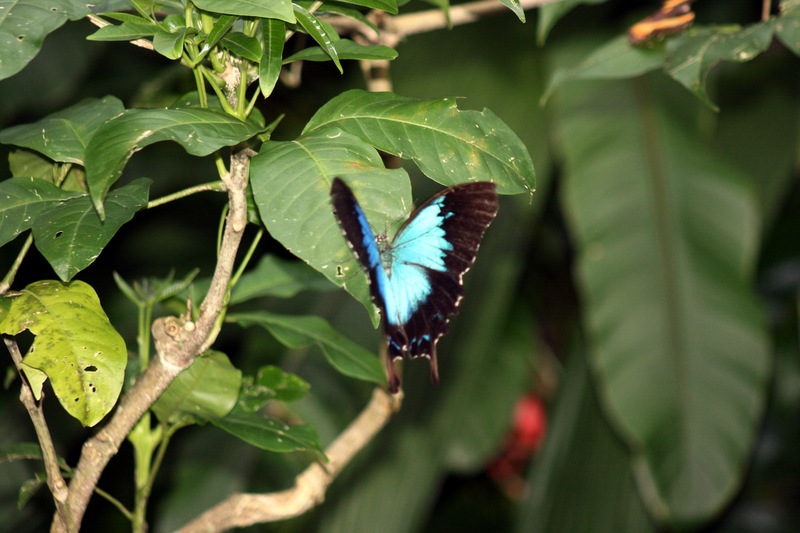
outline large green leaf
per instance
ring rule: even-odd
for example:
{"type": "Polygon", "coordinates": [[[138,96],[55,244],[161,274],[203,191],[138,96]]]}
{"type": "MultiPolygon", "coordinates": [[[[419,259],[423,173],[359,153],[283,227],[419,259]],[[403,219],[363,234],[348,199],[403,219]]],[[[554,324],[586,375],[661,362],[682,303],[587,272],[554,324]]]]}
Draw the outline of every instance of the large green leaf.
{"type": "Polygon", "coordinates": [[[352,270],[359,268],[333,216],[330,201],[330,184],[334,176],[340,176],[353,187],[374,227],[381,228],[404,219],[411,207],[411,194],[407,174],[402,169],[390,170],[384,168],[382,160],[376,150],[357,137],[338,131],[313,132],[290,142],[266,142],[259,154],[251,160],[251,181],[254,197],[262,220],[273,237],[282,243],[285,247],[336,283],[342,285],[372,311],[365,276],[352,276],[352,270]]]}
{"type": "Polygon", "coordinates": [[[33,233],[37,249],[42,253],[62,280],[67,281],[94,261],[122,225],[131,220],[135,213],[147,204],[149,193],[150,179],[140,178],[133,182],[112,192],[106,200],[106,219],[101,220],[87,194],[70,199],[39,214],[33,226],[33,233]]]}
{"type": "Polygon", "coordinates": [[[114,97],[108,96],[101,99],[89,98],[34,123],[16,126],[0,131],[0,143],[11,144],[28,148],[43,154],[55,161],[80,164],[84,164],[85,151],[90,139],[104,122],[122,113],[124,109],[122,102],[114,97]]]}
{"type": "Polygon", "coordinates": [[[261,2],[250,0],[198,0],[194,2],[197,7],[205,11],[222,14],[254,17],[266,19],[275,19],[282,20],[289,23],[294,23],[295,19],[291,0],[272,0],[265,2],[261,2]]]}
{"type": "Polygon", "coordinates": [[[535,186],[535,173],[532,161],[525,147],[513,131],[488,109],[481,112],[458,110],[455,99],[422,100],[402,97],[389,93],[372,93],[360,90],[350,90],[332,99],[315,114],[304,129],[306,133],[333,127],[357,136],[380,150],[414,161],[427,176],[444,185],[452,185],[466,181],[496,181],[500,193],[513,194],[532,190],[535,186]]]}
{"type": "Polygon", "coordinates": [[[95,207],[102,218],[105,214],[103,200],[110,187],[116,182],[128,160],[134,153],[151,144],[163,141],[173,141],[179,143],[189,153],[196,156],[205,156],[225,146],[231,146],[250,138],[262,130],[259,126],[241,121],[221,111],[201,108],[180,108],[176,109],[137,109],[129,110],[104,123],[93,137],[86,149],[85,160],[88,187],[95,207]]]}
{"type": "Polygon", "coordinates": [[[641,104],[653,99],[636,98],[627,84],[595,84],[593,92],[563,100],[572,104],[563,110],[560,133],[567,167],[566,207],[579,249],[579,270],[591,343],[591,359],[606,412],[632,450],[637,480],[650,512],[661,521],[683,525],[697,524],[718,513],[739,487],[764,404],[769,361],[762,314],[750,284],[760,226],[756,195],[739,172],[675,121],[676,111],[641,104]]]}
{"type": "Polygon", "coordinates": [[[65,191],[45,180],[18,177],[0,182],[0,247],[13,239],[22,232],[30,228],[35,222],[40,214],[59,205],[63,205],[68,199],[83,195],[83,193],[65,191]]]}
{"type": "Polygon", "coordinates": [[[79,20],[89,13],[88,3],[78,0],[0,0],[0,80],[10,77],[24,68],[38,53],[45,38],[68,20],[79,20]]]}
{"type": "Polygon", "coordinates": [[[37,337],[22,361],[27,376],[31,368],[34,375],[46,374],[58,399],[67,412],[86,426],[94,426],[113,408],[121,390],[127,359],[126,343],[110,323],[94,290],[88,284],[78,281],[67,283],[55,281],[40,281],[27,286],[13,302],[9,312],[0,324],[0,333],[15,335],[27,329],[37,337]]]}
{"type": "Polygon", "coordinates": [[[335,41],[339,40],[339,37],[335,30],[318,18],[312,13],[297,4],[293,4],[296,19],[303,28],[318,44],[335,64],[340,73],[343,71],[338,55],[337,51],[334,45],[335,41]]]}
{"type": "Polygon", "coordinates": [[[161,422],[179,423],[186,421],[214,419],[224,417],[233,409],[237,401],[242,381],[242,372],[234,367],[227,356],[221,352],[210,350],[195,359],[190,366],[176,377],[152,407],[161,422]]]}
{"type": "Polygon", "coordinates": [[[330,363],[341,373],[355,378],[380,384],[385,384],[385,376],[383,368],[376,356],[342,335],[321,318],[314,316],[297,316],[281,315],[265,312],[229,314],[229,319],[234,320],[245,326],[257,325],[265,328],[284,345],[291,348],[298,348],[310,345],[316,345],[320,347],[330,363]]]}
{"type": "Polygon", "coordinates": [[[587,533],[652,532],[656,530],[638,494],[627,451],[603,416],[590,376],[584,354],[576,353],[570,355],[565,371],[559,376],[559,396],[554,410],[548,420],[546,441],[532,463],[526,500],[522,505],[515,529],[516,533],[560,533],[568,531],[587,533]]]}

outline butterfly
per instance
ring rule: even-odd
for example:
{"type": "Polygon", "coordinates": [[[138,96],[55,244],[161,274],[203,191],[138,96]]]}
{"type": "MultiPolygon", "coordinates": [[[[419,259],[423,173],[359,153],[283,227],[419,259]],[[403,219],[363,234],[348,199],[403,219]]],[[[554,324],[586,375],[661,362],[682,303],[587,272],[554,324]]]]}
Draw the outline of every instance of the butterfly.
{"type": "Polygon", "coordinates": [[[417,209],[399,230],[390,244],[385,235],[375,236],[363,210],[348,185],[338,177],[333,180],[330,193],[334,215],[353,253],[366,270],[372,299],[381,311],[387,342],[388,357],[386,363],[390,392],[397,392],[401,384],[393,363],[406,355],[411,358],[425,357],[430,360],[433,382],[439,383],[436,344],[446,332],[450,316],[456,314],[463,295],[463,276],[473,264],[484,233],[495,217],[498,209],[496,186],[493,182],[472,182],[453,186],[438,193],[417,209]]]}
{"type": "Polygon", "coordinates": [[[665,0],[659,10],[650,16],[630,27],[628,34],[629,42],[635,45],[639,45],[645,42],[681,32],[693,24],[696,15],[691,11],[691,4],[696,0],[665,0]]]}

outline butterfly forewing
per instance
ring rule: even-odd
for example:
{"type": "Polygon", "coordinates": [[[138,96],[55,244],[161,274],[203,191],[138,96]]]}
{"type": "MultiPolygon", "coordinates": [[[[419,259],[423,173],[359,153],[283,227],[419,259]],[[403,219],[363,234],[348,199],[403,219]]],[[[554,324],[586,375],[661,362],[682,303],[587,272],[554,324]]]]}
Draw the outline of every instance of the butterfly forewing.
{"type": "Polygon", "coordinates": [[[368,273],[372,298],[383,314],[389,357],[387,368],[391,391],[396,391],[400,384],[391,361],[407,355],[412,358],[423,356],[430,358],[434,381],[438,381],[436,342],[446,333],[449,317],[456,313],[463,294],[462,276],[473,264],[484,233],[495,216],[498,208],[495,183],[477,182],[458,185],[440,192],[419,208],[401,228],[384,254],[387,273],[381,261],[381,252],[362,210],[349,188],[342,180],[335,178],[331,190],[334,212],[348,242],[368,273]]]}

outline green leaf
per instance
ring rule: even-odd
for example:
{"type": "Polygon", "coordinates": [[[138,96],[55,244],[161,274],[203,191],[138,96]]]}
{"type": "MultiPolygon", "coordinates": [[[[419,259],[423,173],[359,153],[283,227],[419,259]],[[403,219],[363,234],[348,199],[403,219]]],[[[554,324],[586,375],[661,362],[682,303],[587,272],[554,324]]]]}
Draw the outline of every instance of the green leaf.
{"type": "Polygon", "coordinates": [[[206,38],[202,48],[202,54],[198,57],[197,62],[201,59],[225,36],[236,21],[237,17],[229,15],[222,15],[215,23],[211,31],[206,38]]]}
{"type": "MultiPolygon", "coordinates": [[[[396,0],[343,0],[341,4],[348,4],[366,7],[383,11],[393,14],[398,14],[398,6],[396,0]]],[[[316,11],[321,12],[329,12],[329,6],[335,6],[336,4],[332,3],[330,4],[325,3],[316,11]]],[[[308,9],[315,2],[308,2],[298,1],[296,3],[308,9]]]]}
{"type": "Polygon", "coordinates": [[[99,41],[131,41],[143,38],[152,37],[160,31],[159,26],[155,23],[145,18],[134,15],[123,13],[104,13],[105,17],[119,20],[123,23],[116,25],[110,24],[100,28],[92,34],[88,35],[86,40],[99,41]]]}
{"type": "Polygon", "coordinates": [[[628,451],[605,419],[592,382],[585,355],[581,353],[569,354],[565,371],[559,375],[559,390],[554,409],[547,419],[547,435],[542,449],[537,453],[528,477],[529,489],[521,507],[514,533],[559,533],[565,531],[578,531],[582,533],[617,533],[622,532],[653,533],[657,530],[641,501],[631,469],[628,451]]]}
{"type": "Polygon", "coordinates": [[[521,5],[519,0],[500,0],[500,2],[511,10],[523,24],[526,20],[525,13],[523,8],[521,5]]]}
{"type": "Polygon", "coordinates": [[[244,441],[264,450],[283,453],[299,451],[310,451],[323,454],[323,450],[316,432],[313,427],[306,425],[289,425],[279,420],[265,417],[237,410],[222,419],[211,419],[212,424],[244,441]]]}
{"type": "Polygon", "coordinates": [[[19,510],[22,510],[29,500],[33,497],[40,487],[46,483],[46,475],[41,473],[35,473],[36,477],[22,483],[18,495],[17,505],[19,510]]]}
{"type": "Polygon", "coordinates": [[[31,149],[43,154],[55,161],[84,165],[85,152],[91,138],[104,122],[124,112],[124,107],[121,101],[114,97],[108,96],[101,99],[89,98],[62,110],[34,123],[16,126],[0,131],[0,143],[11,144],[31,149]]]}
{"type": "Polygon", "coordinates": [[[237,144],[259,133],[260,127],[243,122],[223,112],[209,109],[183,107],[178,109],[140,109],[128,110],[102,125],[86,148],[86,159],[87,181],[94,205],[100,215],[104,218],[103,200],[110,187],[119,178],[126,163],[134,153],[151,144],[168,140],[180,143],[188,153],[197,156],[206,156],[223,147],[237,144]]]}
{"type": "Polygon", "coordinates": [[[6,180],[0,182],[0,246],[4,245],[21,233],[32,227],[40,215],[57,206],[64,205],[67,200],[83,195],[85,193],[65,191],[46,181],[40,179],[24,178],[19,177],[6,180]]]}
{"type": "Polygon", "coordinates": [[[499,193],[510,194],[534,190],[535,182],[534,167],[526,148],[513,131],[489,110],[481,112],[458,110],[455,99],[422,100],[402,97],[389,93],[372,93],[360,90],[350,90],[330,100],[311,119],[303,132],[307,133],[333,127],[354,135],[381,150],[405,159],[412,159],[428,177],[444,185],[452,185],[466,181],[496,181],[499,193]]]}
{"type": "Polygon", "coordinates": [[[161,28],[158,28],[153,38],[153,46],[155,51],[169,59],[175,60],[183,56],[183,47],[187,30],[184,26],[171,31],[166,31],[161,28]]]}
{"type": "Polygon", "coordinates": [[[78,0],[0,0],[0,68],[0,80],[10,77],[24,68],[38,53],[45,38],[68,20],[78,20],[86,16],[90,11],[86,2],[78,0]]]}
{"type": "Polygon", "coordinates": [[[159,398],[153,406],[153,410],[162,423],[183,423],[189,420],[210,420],[226,416],[236,404],[242,381],[242,374],[230,361],[224,353],[210,350],[196,358],[189,368],[180,373],[159,398]]]}
{"type": "Polygon", "coordinates": [[[240,303],[256,298],[267,297],[289,298],[304,290],[325,291],[333,290],[334,286],[306,264],[299,261],[284,260],[274,255],[265,255],[254,269],[244,274],[234,288],[231,295],[231,304],[240,303]]]}
{"type": "Polygon", "coordinates": [[[537,20],[537,43],[543,46],[550,31],[560,19],[564,17],[568,12],[574,9],[577,5],[584,4],[596,4],[605,2],[608,0],[564,0],[543,5],[539,9],[537,20]]]}
{"type": "MultiPolygon", "coordinates": [[[[336,51],[338,58],[346,60],[392,60],[396,58],[398,54],[393,48],[381,45],[371,46],[361,45],[347,39],[341,39],[333,43],[333,47],[336,51]]],[[[309,47],[285,59],[282,63],[288,63],[301,60],[310,61],[328,61],[331,57],[320,47],[309,47]]]]}
{"type": "Polygon", "coordinates": [[[23,360],[24,364],[47,374],[55,394],[66,411],[86,426],[94,426],[114,407],[121,389],[127,358],[125,342],[109,322],[92,287],[80,281],[65,283],[54,281],[40,281],[27,286],[12,303],[11,310],[0,325],[0,333],[15,335],[27,329],[37,337],[23,360]]]}
{"type": "Polygon", "coordinates": [[[305,9],[295,3],[293,6],[295,15],[297,21],[303,28],[320,46],[334,63],[338,69],[341,74],[343,70],[333,43],[339,39],[338,34],[314,15],[305,9]]]}
{"type": "Polygon", "coordinates": [[[546,101],[558,87],[564,83],[569,81],[593,79],[620,79],[636,77],[661,67],[666,56],[663,46],[644,47],[634,46],[630,44],[626,35],[620,35],[598,48],[576,66],[558,69],[551,78],[541,100],[546,101]]]}
{"type": "Polygon", "coordinates": [[[86,191],[85,173],[82,167],[77,165],[55,163],[50,159],[36,152],[25,149],[19,149],[9,153],[9,167],[13,177],[33,178],[43,180],[56,185],[66,191],[76,191],[82,193],[86,191]],[[63,178],[64,172],[68,174],[63,178]]]}
{"type": "Polygon", "coordinates": [[[382,160],[376,150],[357,137],[338,131],[316,131],[290,142],[271,141],[263,144],[260,154],[251,159],[251,184],[260,215],[270,234],[294,254],[308,263],[338,285],[342,285],[361,302],[372,315],[374,324],[379,321],[369,298],[366,276],[362,275],[352,277],[348,271],[359,268],[333,216],[329,198],[331,181],[336,175],[344,178],[356,192],[372,224],[378,229],[396,223],[407,217],[412,203],[409,179],[403,169],[388,170],[384,168],[382,160]]]}
{"type": "Polygon", "coordinates": [[[280,75],[286,31],[286,26],[283,21],[272,19],[266,19],[262,21],[262,43],[263,48],[259,62],[259,86],[263,96],[267,98],[272,92],[280,75]]]}
{"type": "Polygon", "coordinates": [[[297,316],[281,315],[265,312],[231,313],[228,318],[236,321],[245,327],[256,325],[266,328],[276,339],[289,348],[298,348],[310,345],[316,345],[320,347],[328,361],[341,373],[355,378],[380,384],[385,384],[385,375],[381,364],[375,355],[343,336],[324,320],[316,316],[297,316]]]}
{"type": "Polygon", "coordinates": [[[593,90],[591,97],[571,98],[559,133],[567,163],[566,207],[579,251],[578,265],[590,340],[591,358],[605,412],[634,455],[632,461],[646,506],[658,520],[689,527],[717,515],[739,488],[763,408],[770,363],[762,313],[750,283],[761,226],[755,190],[742,175],[703,140],[687,134],[689,129],[674,122],[687,102],[680,102],[675,109],[640,107],[654,102],[623,84],[604,84],[605,91],[593,90]]]}
{"type": "Polygon", "coordinates": [[[193,3],[200,9],[214,13],[243,16],[248,16],[267,19],[278,19],[290,23],[295,23],[295,18],[291,0],[271,0],[268,2],[259,2],[251,0],[197,0],[193,3]]]}
{"type": "Polygon", "coordinates": [[[144,178],[139,178],[131,183],[112,192],[106,202],[106,218],[103,222],[93,207],[89,196],[85,194],[68,200],[40,214],[33,225],[33,233],[37,249],[42,253],[62,280],[67,281],[94,261],[122,225],[131,220],[135,213],[147,204],[151,180],[144,178]]]}
{"type": "Polygon", "coordinates": [[[720,61],[744,62],[752,60],[767,48],[771,42],[775,28],[775,18],[732,32],[727,28],[706,28],[696,30],[690,34],[681,34],[667,43],[669,54],[664,66],[665,71],[688,89],[712,109],[718,109],[708,96],[706,88],[709,71],[720,61]]]}
{"type": "Polygon", "coordinates": [[[297,375],[285,372],[279,368],[271,365],[266,365],[259,369],[256,377],[249,376],[243,377],[242,388],[238,401],[237,408],[250,413],[254,413],[260,410],[268,401],[273,400],[289,403],[302,399],[307,393],[310,387],[308,383],[297,375]]]}
{"type": "Polygon", "coordinates": [[[776,37],[788,48],[796,55],[800,56],[800,9],[793,9],[782,14],[775,22],[775,27],[776,37]]]}
{"type": "Polygon", "coordinates": [[[237,55],[253,63],[258,63],[261,57],[261,46],[257,39],[240,32],[231,32],[221,39],[221,43],[225,48],[237,55]]]}

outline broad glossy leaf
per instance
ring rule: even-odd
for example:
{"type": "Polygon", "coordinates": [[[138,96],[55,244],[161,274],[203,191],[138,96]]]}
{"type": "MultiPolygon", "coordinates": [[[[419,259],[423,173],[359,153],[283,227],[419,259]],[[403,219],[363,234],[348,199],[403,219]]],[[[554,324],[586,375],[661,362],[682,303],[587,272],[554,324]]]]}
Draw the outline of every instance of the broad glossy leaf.
{"type": "Polygon", "coordinates": [[[648,533],[657,531],[638,494],[627,450],[604,418],[593,385],[585,354],[575,352],[569,356],[565,370],[558,378],[559,390],[555,407],[548,419],[547,435],[543,446],[536,456],[529,474],[527,496],[522,504],[514,532],[519,533],[560,533],[567,531],[586,533],[616,533],[625,532],[648,533]]]}
{"type": "Polygon", "coordinates": [[[331,290],[335,287],[326,279],[306,264],[300,261],[292,261],[281,259],[274,255],[266,255],[253,270],[244,274],[234,288],[231,297],[231,304],[239,303],[256,298],[267,297],[289,298],[304,290],[325,291],[331,290]]]}
{"type": "MultiPolygon", "coordinates": [[[[394,49],[383,45],[369,46],[358,44],[348,39],[341,39],[333,43],[333,47],[336,51],[338,58],[345,60],[392,60],[396,58],[398,54],[394,49]]],[[[283,63],[288,63],[301,60],[312,61],[326,61],[331,60],[329,56],[321,47],[309,47],[285,59],[283,63]]]]}
{"type": "Polygon", "coordinates": [[[124,112],[124,107],[121,101],[114,97],[108,96],[101,99],[89,98],[34,123],[16,126],[0,131],[0,143],[11,144],[31,149],[43,154],[55,161],[80,164],[84,164],[86,148],[91,138],[104,122],[124,112]]]}
{"type": "Polygon", "coordinates": [[[163,141],[173,141],[179,143],[189,153],[196,156],[206,156],[223,147],[237,144],[257,134],[261,128],[250,123],[243,122],[220,111],[210,109],[181,107],[176,109],[139,109],[129,110],[102,125],[87,147],[85,163],[87,174],[87,181],[94,205],[102,217],[104,216],[103,200],[107,192],[120,176],[127,161],[134,153],[151,144],[163,141]]]}
{"type": "Polygon", "coordinates": [[[341,373],[355,378],[380,384],[385,384],[384,371],[376,355],[366,350],[348,339],[332,328],[328,322],[316,316],[299,316],[281,315],[265,312],[229,314],[229,318],[240,323],[245,327],[255,325],[266,328],[276,339],[289,348],[298,348],[310,345],[318,345],[330,363],[341,373]]]}
{"type": "Polygon", "coordinates": [[[761,221],[755,192],[741,174],[706,143],[675,122],[676,110],[640,107],[654,99],[637,98],[628,85],[609,83],[589,94],[567,99],[572,105],[563,111],[560,134],[567,164],[566,206],[579,250],[578,265],[589,332],[592,367],[596,374],[600,397],[613,424],[634,454],[632,463],[649,511],[660,521],[687,526],[707,520],[718,513],[740,486],[764,404],[769,362],[762,312],[750,285],[761,221]]]}
{"type": "Polygon", "coordinates": [[[87,3],[79,0],[0,0],[0,71],[0,80],[10,77],[24,68],[38,53],[45,38],[68,20],[78,20],[84,17],[90,12],[87,3]]]}
{"type": "Polygon", "coordinates": [[[624,79],[638,76],[661,67],[666,56],[663,46],[644,47],[634,46],[629,43],[627,35],[620,35],[595,50],[576,66],[558,69],[551,78],[541,100],[545,100],[562,84],[569,81],[585,79],[624,79]]]}
{"type": "Polygon", "coordinates": [[[691,34],[683,34],[669,41],[667,45],[669,56],[663,67],[669,75],[682,84],[710,107],[717,109],[707,94],[706,83],[709,71],[720,61],[744,62],[752,60],[766,49],[772,41],[775,25],[774,18],[734,31],[724,28],[711,28],[699,29],[691,34]]]}
{"type": "Polygon", "coordinates": [[[276,419],[266,418],[259,415],[237,410],[222,419],[211,419],[212,424],[246,442],[265,450],[282,453],[300,451],[310,451],[323,454],[323,450],[316,432],[313,427],[306,425],[290,425],[276,419]]]}
{"type": "Polygon", "coordinates": [[[85,193],[65,191],[45,180],[19,177],[6,180],[0,182],[0,247],[31,227],[42,213],[57,206],[62,205],[69,199],[84,195],[85,193]]]}
{"type": "Polygon", "coordinates": [[[249,16],[267,19],[275,19],[282,20],[289,23],[294,23],[295,19],[291,0],[271,0],[267,2],[255,2],[251,0],[198,0],[193,3],[200,9],[214,13],[243,16],[249,16]]]}
{"type": "Polygon", "coordinates": [[[371,222],[380,230],[405,218],[411,212],[411,192],[407,174],[402,169],[390,170],[384,168],[382,160],[376,150],[357,137],[338,131],[327,130],[313,133],[288,142],[271,141],[264,144],[259,154],[251,160],[251,184],[260,215],[270,234],[294,254],[357,297],[373,315],[376,325],[378,320],[369,299],[365,276],[351,276],[352,270],[360,268],[354,259],[333,216],[330,201],[330,185],[333,177],[340,176],[354,188],[371,222]]]}
{"type": "Polygon", "coordinates": [[[334,63],[341,74],[343,70],[334,44],[339,38],[338,34],[325,23],[324,23],[313,14],[295,3],[293,6],[297,21],[303,28],[320,46],[334,63]]]}
{"type": "Polygon", "coordinates": [[[391,93],[372,93],[360,90],[350,90],[332,99],[313,116],[305,128],[306,133],[333,127],[357,136],[380,150],[414,161],[429,178],[448,186],[467,181],[495,181],[498,186],[498,192],[508,194],[530,191],[535,187],[535,171],[527,149],[513,131],[488,109],[481,112],[458,110],[455,99],[423,100],[401,97],[391,93]]]}
{"type": "Polygon", "coordinates": [[[54,281],[40,281],[27,286],[13,302],[10,311],[0,325],[0,332],[13,335],[28,330],[37,337],[23,360],[24,364],[47,374],[55,394],[66,411],[86,426],[94,426],[112,409],[121,390],[127,358],[125,342],[109,322],[93,289],[87,284],[80,281],[65,283],[54,281]]]}
{"type": "Polygon", "coordinates": [[[133,182],[112,192],[106,200],[106,219],[101,221],[88,195],[84,194],[66,201],[49,209],[38,216],[33,227],[33,233],[37,249],[42,253],[62,280],[67,281],[94,261],[122,225],[130,220],[134,214],[145,206],[148,200],[150,179],[140,178],[133,182]]]}
{"type": "Polygon", "coordinates": [[[206,420],[224,417],[233,409],[237,401],[242,381],[242,373],[233,365],[225,354],[218,351],[210,350],[196,358],[190,366],[178,375],[154,404],[153,409],[161,422],[178,423],[190,420],[206,420]]]}
{"type": "Polygon", "coordinates": [[[265,98],[269,96],[274,88],[280,75],[286,31],[286,26],[284,22],[276,19],[264,19],[262,22],[262,50],[259,62],[259,86],[262,94],[265,98]]]}

